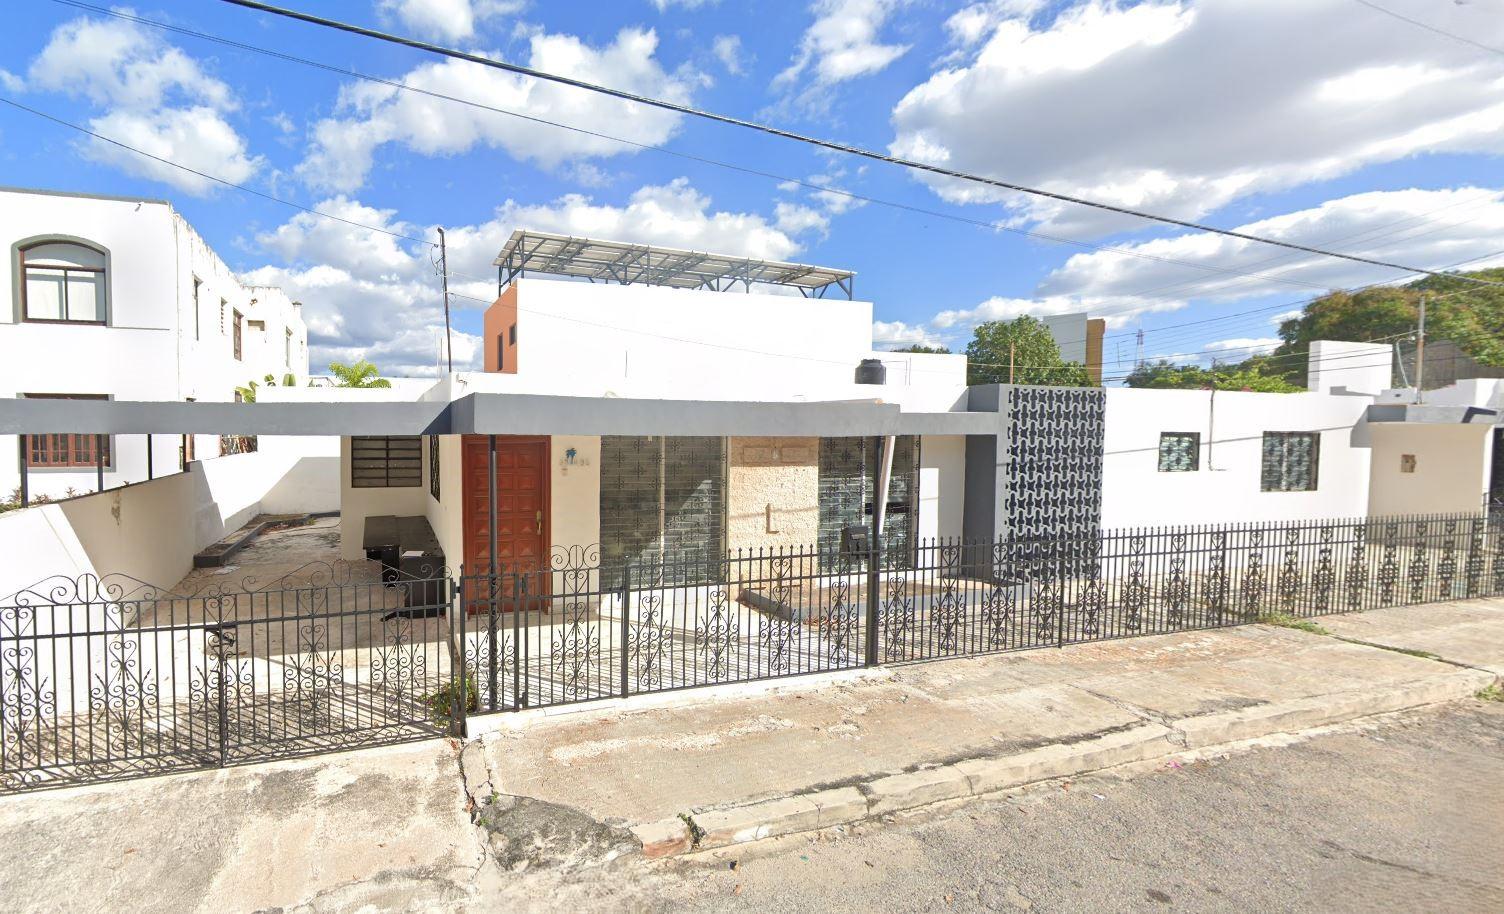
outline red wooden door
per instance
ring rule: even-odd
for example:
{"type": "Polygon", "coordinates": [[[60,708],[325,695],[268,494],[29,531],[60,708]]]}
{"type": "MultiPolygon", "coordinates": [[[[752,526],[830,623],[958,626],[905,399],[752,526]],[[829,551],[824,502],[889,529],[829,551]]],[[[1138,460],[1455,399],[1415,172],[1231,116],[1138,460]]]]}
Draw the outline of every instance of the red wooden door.
{"type": "MultiPolygon", "coordinates": [[[[496,520],[497,560],[503,571],[545,569],[548,562],[548,497],[549,439],[496,436],[496,520]]],[[[467,573],[483,573],[490,565],[490,496],[488,490],[488,440],[486,436],[466,436],[463,441],[464,491],[465,565],[467,573]]]]}

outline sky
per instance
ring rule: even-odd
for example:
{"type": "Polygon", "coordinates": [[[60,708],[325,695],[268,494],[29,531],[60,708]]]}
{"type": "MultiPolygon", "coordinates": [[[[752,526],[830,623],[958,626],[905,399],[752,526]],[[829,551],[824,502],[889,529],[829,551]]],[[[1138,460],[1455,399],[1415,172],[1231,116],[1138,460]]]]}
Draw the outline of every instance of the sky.
{"type": "MultiPolygon", "coordinates": [[[[167,198],[247,282],[279,285],[306,307],[313,365],[368,356],[389,376],[434,374],[443,319],[431,240],[445,227],[455,311],[455,366],[479,367],[480,313],[496,294],[493,259],[515,227],[826,265],[856,271],[856,297],[873,302],[878,348],[920,343],[962,349],[980,320],[1084,311],[1108,319],[1105,375],[1123,375],[1141,354],[1184,361],[1237,360],[1272,347],[1279,322],[1322,291],[1406,279],[1408,274],[1172,227],[849,156],[206,0],[162,0],[97,12],[50,0],[10,8],[0,40],[0,96],[259,195],[153,160],[0,103],[0,185],[167,198]],[[381,79],[364,79],[124,18],[135,17],[381,79]]],[[[306,11],[721,113],[1020,184],[1423,268],[1504,265],[1504,0],[1084,0],[813,0],[619,0],[613,3],[543,3],[536,0],[284,0],[306,11]]]]}

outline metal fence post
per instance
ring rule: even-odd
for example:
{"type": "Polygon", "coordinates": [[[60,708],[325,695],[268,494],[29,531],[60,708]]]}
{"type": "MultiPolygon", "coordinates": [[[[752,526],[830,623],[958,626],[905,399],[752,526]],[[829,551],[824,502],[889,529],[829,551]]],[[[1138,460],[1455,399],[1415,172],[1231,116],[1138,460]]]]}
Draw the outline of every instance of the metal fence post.
{"type": "Polygon", "coordinates": [[[867,577],[865,666],[873,667],[879,664],[879,634],[879,547],[875,534],[869,543],[867,577]]]}
{"type": "Polygon", "coordinates": [[[226,767],[228,763],[228,747],[229,743],[227,697],[226,681],[227,677],[226,662],[226,653],[223,626],[218,624],[212,629],[215,640],[215,651],[218,670],[217,685],[217,700],[219,767],[226,767]]]}
{"type": "Polygon", "coordinates": [[[621,662],[620,671],[620,693],[623,698],[629,696],[630,637],[630,600],[631,592],[630,561],[624,560],[623,566],[620,635],[621,662]]]}
{"type": "Polygon", "coordinates": [[[1066,584],[1065,575],[1067,566],[1066,559],[1066,550],[1063,545],[1058,555],[1057,568],[1057,592],[1058,596],[1056,610],[1057,648],[1064,647],[1064,627],[1067,602],[1066,595],[1066,584]]]}
{"type": "MultiPolygon", "coordinates": [[[[459,675],[458,690],[451,704],[452,735],[462,739],[467,733],[467,723],[469,690],[468,671],[465,656],[465,608],[463,604],[463,581],[460,588],[459,631],[458,662],[459,675]]],[[[441,603],[453,610],[455,593],[453,580],[446,577],[441,580],[440,585],[443,596],[441,603]]],[[[453,662],[450,673],[453,681],[453,662]]]]}
{"type": "Polygon", "coordinates": [[[527,660],[527,653],[525,649],[525,632],[522,627],[520,616],[527,611],[525,595],[526,578],[517,572],[512,572],[514,601],[512,612],[513,646],[512,672],[513,676],[513,710],[519,710],[525,705],[522,690],[524,680],[523,667],[527,660]]]}

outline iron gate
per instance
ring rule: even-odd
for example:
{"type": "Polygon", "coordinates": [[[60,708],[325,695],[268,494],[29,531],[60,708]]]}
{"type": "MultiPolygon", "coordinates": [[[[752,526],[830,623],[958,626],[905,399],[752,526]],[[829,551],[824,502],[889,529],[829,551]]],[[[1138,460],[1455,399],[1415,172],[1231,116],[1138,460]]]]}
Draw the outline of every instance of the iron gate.
{"type": "Polygon", "coordinates": [[[234,591],[217,586],[189,596],[165,591],[120,575],[50,579],[15,595],[0,607],[0,789],[36,788],[227,765],[424,738],[447,732],[450,725],[443,687],[450,681],[449,577],[391,582],[356,580],[349,565],[319,563],[258,587],[249,579],[234,591]]]}

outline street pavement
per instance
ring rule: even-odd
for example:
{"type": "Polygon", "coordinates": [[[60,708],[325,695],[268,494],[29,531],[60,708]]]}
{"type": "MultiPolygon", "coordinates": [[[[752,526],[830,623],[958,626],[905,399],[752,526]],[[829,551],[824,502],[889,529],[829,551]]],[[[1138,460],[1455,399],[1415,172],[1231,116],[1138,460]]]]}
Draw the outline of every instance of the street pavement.
{"type": "Polygon", "coordinates": [[[1050,783],[1016,791],[1004,800],[972,804],[895,823],[863,826],[849,837],[787,837],[774,845],[673,860],[648,876],[607,884],[599,878],[547,885],[548,903],[523,884],[505,893],[524,910],[564,904],[572,909],[711,912],[1058,911],[1502,911],[1504,901],[1504,703],[1471,700],[1397,715],[1286,745],[1250,749],[1191,763],[1050,783]]]}

